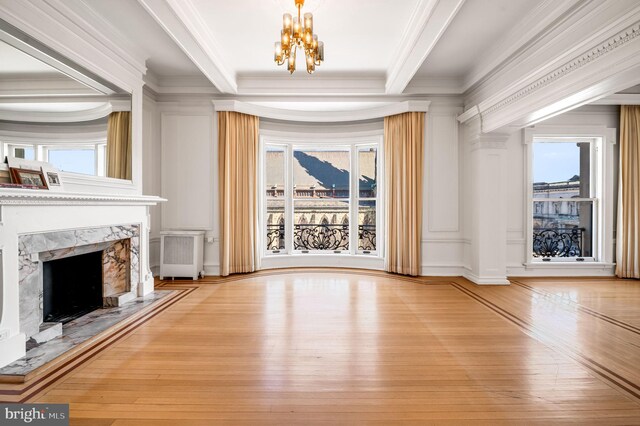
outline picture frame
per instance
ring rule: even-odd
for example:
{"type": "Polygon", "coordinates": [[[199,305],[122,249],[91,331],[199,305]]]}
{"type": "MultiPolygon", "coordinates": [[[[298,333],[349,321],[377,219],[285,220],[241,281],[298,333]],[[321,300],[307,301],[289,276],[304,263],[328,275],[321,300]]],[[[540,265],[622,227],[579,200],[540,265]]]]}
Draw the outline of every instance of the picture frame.
{"type": "Polygon", "coordinates": [[[51,191],[55,191],[59,192],[64,190],[63,182],[62,181],[62,177],[58,169],[49,165],[41,166],[41,170],[44,176],[49,190],[51,191]]]}
{"type": "Polygon", "coordinates": [[[40,189],[48,189],[47,181],[44,174],[41,170],[37,170],[14,168],[10,168],[10,172],[14,183],[22,185],[27,185],[30,187],[40,189]]]}

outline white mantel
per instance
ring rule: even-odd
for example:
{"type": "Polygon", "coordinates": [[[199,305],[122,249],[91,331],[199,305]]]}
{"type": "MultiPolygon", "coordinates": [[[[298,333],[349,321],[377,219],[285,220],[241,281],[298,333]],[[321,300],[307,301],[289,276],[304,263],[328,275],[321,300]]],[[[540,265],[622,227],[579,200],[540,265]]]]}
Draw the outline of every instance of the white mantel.
{"type": "Polygon", "coordinates": [[[38,206],[61,205],[65,206],[74,205],[117,205],[140,206],[152,206],[167,200],[156,196],[132,195],[100,194],[57,192],[51,192],[46,190],[14,189],[0,189],[0,206],[17,205],[27,206],[28,205],[38,206]]]}
{"type": "Polygon", "coordinates": [[[52,232],[98,228],[108,226],[136,225],[140,227],[140,272],[137,287],[139,297],[153,291],[154,283],[149,267],[149,208],[166,200],[153,196],[57,192],[41,190],[0,189],[0,368],[25,355],[25,335],[20,331],[19,294],[19,260],[18,245],[20,236],[52,232]]]}

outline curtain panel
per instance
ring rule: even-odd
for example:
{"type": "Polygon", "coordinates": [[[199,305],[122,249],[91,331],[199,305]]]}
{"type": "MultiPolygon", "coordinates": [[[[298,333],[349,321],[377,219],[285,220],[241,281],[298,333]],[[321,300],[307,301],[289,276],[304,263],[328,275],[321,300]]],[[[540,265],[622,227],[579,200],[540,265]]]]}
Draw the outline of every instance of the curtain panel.
{"type": "Polygon", "coordinates": [[[384,118],[385,196],[385,221],[386,225],[385,252],[385,269],[389,272],[415,276],[420,274],[421,254],[422,195],[425,112],[410,112],[384,118]]]}
{"type": "Polygon", "coordinates": [[[616,242],[617,252],[616,276],[623,278],[640,278],[640,240],[639,236],[640,224],[640,106],[621,106],[620,123],[620,155],[619,172],[618,217],[616,242]]]}
{"type": "Polygon", "coordinates": [[[220,227],[220,272],[222,276],[237,273],[254,272],[258,267],[259,258],[258,237],[257,174],[259,142],[259,117],[233,112],[218,112],[219,176],[220,227]]]}
{"type": "Polygon", "coordinates": [[[131,129],[131,112],[127,111],[119,111],[110,113],[108,118],[106,155],[107,167],[106,173],[107,177],[130,180],[132,179],[132,152],[131,129]]]}

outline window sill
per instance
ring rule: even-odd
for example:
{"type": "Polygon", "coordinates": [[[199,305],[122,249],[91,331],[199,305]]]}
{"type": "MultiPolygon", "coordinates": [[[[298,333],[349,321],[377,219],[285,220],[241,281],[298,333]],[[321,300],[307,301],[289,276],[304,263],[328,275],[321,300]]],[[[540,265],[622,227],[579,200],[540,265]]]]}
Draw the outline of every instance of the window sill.
{"type": "Polygon", "coordinates": [[[526,270],[542,270],[565,269],[570,267],[573,268],[573,267],[583,269],[600,269],[605,270],[610,268],[615,267],[615,263],[597,262],[584,262],[572,261],[570,262],[538,262],[522,263],[526,270]]]}
{"type": "Polygon", "coordinates": [[[380,270],[384,269],[384,258],[377,256],[357,254],[353,255],[347,254],[336,254],[330,253],[324,254],[312,253],[306,254],[279,254],[263,256],[261,260],[261,269],[266,269],[292,267],[325,267],[348,268],[358,268],[380,270]]]}

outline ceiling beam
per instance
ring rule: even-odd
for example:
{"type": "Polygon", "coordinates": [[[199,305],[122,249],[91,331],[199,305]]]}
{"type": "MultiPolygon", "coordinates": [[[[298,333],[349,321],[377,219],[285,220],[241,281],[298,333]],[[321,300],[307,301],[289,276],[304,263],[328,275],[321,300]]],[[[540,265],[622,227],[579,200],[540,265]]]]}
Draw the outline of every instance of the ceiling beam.
{"type": "Polygon", "coordinates": [[[570,10],[552,26],[529,43],[522,53],[513,58],[492,73],[491,77],[465,95],[467,111],[458,118],[464,122],[479,116],[483,132],[491,132],[506,126],[528,126],[586,104],[595,102],[640,83],[640,4],[634,1],[604,0],[582,2],[579,7],[570,10]]]}
{"type": "Polygon", "coordinates": [[[385,87],[386,94],[399,94],[403,92],[415,74],[431,52],[463,4],[465,0],[419,0],[417,5],[404,33],[399,47],[391,62],[385,87]]]}
{"type": "Polygon", "coordinates": [[[590,104],[603,105],[640,105],[640,93],[615,93],[617,94],[610,95],[597,100],[590,104]]]}
{"type": "Polygon", "coordinates": [[[160,25],[164,30],[220,92],[233,94],[237,93],[237,85],[235,75],[224,64],[224,55],[209,29],[198,13],[190,0],[137,0],[145,9],[160,25]]]}

